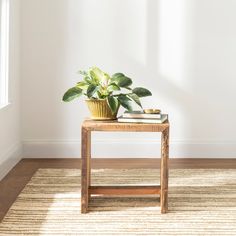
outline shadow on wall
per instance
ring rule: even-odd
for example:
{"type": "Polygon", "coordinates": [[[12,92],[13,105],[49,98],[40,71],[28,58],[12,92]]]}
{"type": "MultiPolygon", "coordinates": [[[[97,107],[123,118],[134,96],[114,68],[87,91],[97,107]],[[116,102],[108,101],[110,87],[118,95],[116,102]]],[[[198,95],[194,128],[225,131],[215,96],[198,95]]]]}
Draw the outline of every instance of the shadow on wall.
{"type": "MultiPolygon", "coordinates": [[[[233,102],[235,98],[234,93],[236,72],[234,68],[236,28],[234,26],[236,5],[235,1],[209,0],[205,1],[195,0],[129,0],[125,1],[117,0],[85,0],[81,1],[73,0],[32,1],[26,0],[24,4],[22,17],[23,21],[23,67],[22,72],[23,84],[23,105],[24,139],[50,141],[59,141],[58,146],[66,146],[73,145],[70,140],[75,141],[73,152],[75,156],[79,153],[78,143],[80,139],[80,125],[84,117],[88,115],[87,109],[82,100],[67,104],[61,103],[61,97],[66,89],[79,80],[76,71],[93,65],[97,65],[110,73],[121,71],[135,79],[135,86],[143,86],[149,88],[153,93],[153,97],[144,99],[143,103],[145,107],[156,106],[170,114],[172,143],[182,142],[181,148],[179,152],[174,151],[175,155],[183,156],[195,155],[185,144],[191,144],[215,142],[236,141],[235,133],[231,131],[232,118],[224,125],[219,125],[222,121],[222,114],[226,114],[230,117],[235,117],[236,113],[233,102]]],[[[132,138],[134,134],[107,134],[105,139],[103,134],[95,136],[95,140],[120,140],[132,138]]],[[[134,135],[141,140],[156,140],[146,135],[134,135]]],[[[106,154],[97,152],[97,156],[106,156],[106,154]]],[[[134,156],[139,153],[135,151],[134,156]]]]}
{"type": "MultiPolygon", "coordinates": [[[[230,121],[222,126],[222,117],[218,113],[236,115],[236,111],[233,107],[234,91],[235,84],[234,79],[236,75],[233,63],[236,58],[234,42],[236,35],[234,24],[236,18],[234,14],[236,3],[232,1],[224,2],[219,0],[215,1],[176,0],[148,0],[134,3],[141,6],[137,11],[143,15],[144,8],[146,12],[145,26],[138,19],[139,35],[141,39],[136,39],[139,43],[135,49],[145,53],[144,57],[139,58],[142,54],[133,53],[131,49],[134,44],[124,40],[120,46],[114,45],[113,54],[115,58],[122,58],[122,64],[124,68],[139,79],[145,87],[151,88],[154,96],[150,104],[159,106],[163,109],[167,108],[172,126],[172,140],[187,143],[181,151],[181,156],[194,155],[192,145],[202,143],[206,145],[231,142],[236,139],[231,131],[230,121]]],[[[125,24],[122,20],[114,23],[119,31],[121,23],[125,28],[125,24]]],[[[209,155],[209,150],[198,151],[198,155],[209,155]]],[[[118,7],[118,11],[123,10],[122,2],[118,7]]],[[[129,38],[129,33],[126,29],[128,35],[125,39],[129,38]]],[[[146,100],[144,105],[149,106],[146,100]]]]}
{"type": "MultiPolygon", "coordinates": [[[[149,1],[131,2],[139,6],[136,10],[141,14],[140,18],[145,24],[139,22],[139,19],[135,17],[137,19],[136,26],[139,30],[137,35],[142,39],[133,40],[139,42],[134,49],[142,53],[134,53],[131,48],[133,47],[133,43],[125,40],[129,37],[129,32],[125,31],[128,35],[122,40],[122,44],[118,47],[114,45],[113,54],[115,58],[122,58],[122,66],[133,75],[139,79],[139,83],[151,89],[153,93],[154,97],[143,102],[146,107],[158,106],[165,112],[170,113],[170,120],[172,124],[172,128],[171,132],[174,136],[173,139],[181,139],[181,137],[187,137],[187,139],[194,136],[192,132],[193,126],[192,121],[195,120],[191,111],[195,105],[200,101],[191,90],[189,91],[188,85],[192,83],[188,70],[192,66],[187,54],[185,42],[188,24],[193,19],[187,19],[186,13],[191,7],[185,5],[190,5],[188,1],[150,0],[149,1]],[[124,51],[119,49],[124,47],[124,51]]],[[[114,23],[116,28],[122,33],[120,26],[121,23],[126,28],[125,24],[122,19],[114,23]]],[[[126,6],[121,3],[117,6],[120,13],[126,6]]],[[[188,153],[188,150],[180,150],[184,153],[188,153]]]]}
{"type": "MultiPolygon", "coordinates": [[[[160,65],[159,61],[161,61],[159,48],[164,45],[160,45],[160,21],[164,28],[166,23],[160,19],[161,5],[161,1],[151,0],[149,1],[113,1],[112,4],[108,4],[108,1],[103,1],[103,5],[94,1],[90,1],[74,2],[70,7],[74,9],[80,9],[80,22],[78,22],[80,30],[80,35],[77,39],[81,44],[76,46],[76,51],[80,52],[83,56],[83,60],[89,64],[102,65],[101,68],[111,68],[110,71],[124,71],[132,77],[136,78],[136,84],[149,87],[152,91],[154,96],[151,104],[162,107],[168,107],[168,103],[174,103],[184,110],[186,101],[191,101],[190,94],[175,83],[175,73],[167,74],[162,74],[160,70],[160,65]],[[87,14],[92,7],[96,9],[96,12],[103,12],[94,16],[87,14]],[[103,36],[106,31],[106,37],[103,36]],[[135,4],[135,11],[133,10],[135,4]],[[84,22],[90,22],[87,24],[84,22]]],[[[172,60],[172,64],[178,63],[179,59],[177,54],[174,61],[172,60]]],[[[171,51],[169,56],[171,59],[175,52],[171,51]]],[[[77,57],[78,64],[81,64],[81,58],[77,57]]],[[[172,25],[169,30],[171,32],[176,25],[172,25]]],[[[165,45],[169,46],[172,42],[165,42],[164,40],[165,45]]],[[[168,68],[173,69],[167,60],[168,68]]],[[[72,17],[74,22],[78,20],[76,17],[72,17]]],[[[143,101],[145,105],[150,107],[146,101],[143,101]]],[[[171,35],[174,42],[175,34],[171,35]]],[[[179,47],[178,43],[173,46],[179,47]]],[[[183,53],[180,49],[179,54],[183,53]]],[[[168,1],[170,5],[173,2],[168,1]]]]}

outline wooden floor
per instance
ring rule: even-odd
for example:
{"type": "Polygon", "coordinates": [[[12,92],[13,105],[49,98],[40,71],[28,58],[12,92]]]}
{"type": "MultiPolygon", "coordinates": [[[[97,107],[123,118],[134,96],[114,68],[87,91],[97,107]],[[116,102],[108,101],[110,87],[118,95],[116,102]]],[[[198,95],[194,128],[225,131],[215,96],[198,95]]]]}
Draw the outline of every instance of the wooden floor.
{"type": "MultiPolygon", "coordinates": [[[[29,181],[33,174],[40,168],[80,168],[80,159],[23,159],[16,165],[0,183],[0,222],[7,212],[10,207],[24,187],[29,181]]],[[[138,158],[140,159],[131,158],[133,159],[109,159],[92,159],[92,168],[155,168],[159,168],[160,159],[138,158]]],[[[179,159],[170,159],[170,168],[230,168],[236,169],[236,159],[179,159]]]]}

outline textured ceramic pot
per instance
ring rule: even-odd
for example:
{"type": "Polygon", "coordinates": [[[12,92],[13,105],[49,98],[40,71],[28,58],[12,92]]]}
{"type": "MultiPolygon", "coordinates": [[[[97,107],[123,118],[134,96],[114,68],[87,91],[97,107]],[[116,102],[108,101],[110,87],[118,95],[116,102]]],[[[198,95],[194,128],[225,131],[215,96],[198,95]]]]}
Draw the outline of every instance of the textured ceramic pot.
{"type": "Polygon", "coordinates": [[[113,115],[112,112],[105,99],[87,99],[86,102],[91,114],[91,119],[96,120],[113,120],[117,118],[117,116],[118,108],[117,110],[113,115]]]}

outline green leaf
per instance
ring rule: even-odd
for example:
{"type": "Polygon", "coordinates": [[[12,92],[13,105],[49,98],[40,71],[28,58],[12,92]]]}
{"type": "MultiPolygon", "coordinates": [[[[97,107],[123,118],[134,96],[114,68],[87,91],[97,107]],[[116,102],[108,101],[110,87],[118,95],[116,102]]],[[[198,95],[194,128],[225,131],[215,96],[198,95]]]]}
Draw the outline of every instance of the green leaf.
{"type": "Polygon", "coordinates": [[[87,90],[87,94],[88,98],[91,98],[98,89],[98,86],[92,84],[90,85],[89,86],[87,90]]]}
{"type": "Polygon", "coordinates": [[[119,76],[121,77],[117,77],[115,80],[116,84],[120,87],[126,88],[130,86],[131,84],[132,86],[132,80],[130,78],[123,76],[119,76]]]}
{"type": "Polygon", "coordinates": [[[118,100],[121,105],[122,106],[126,109],[130,111],[134,110],[132,108],[131,101],[126,95],[122,94],[118,96],[118,100]]]}
{"type": "Polygon", "coordinates": [[[151,96],[152,94],[149,90],[141,87],[136,87],[138,88],[133,89],[133,93],[135,93],[138,97],[142,97],[151,96]]]}
{"type": "Polygon", "coordinates": [[[76,73],[83,75],[84,76],[88,76],[88,73],[85,71],[83,71],[81,70],[76,73]]]}
{"type": "Polygon", "coordinates": [[[89,84],[85,81],[81,81],[77,83],[76,87],[81,88],[83,90],[88,88],[89,84]]]}
{"type": "Polygon", "coordinates": [[[87,85],[87,82],[85,81],[81,81],[77,83],[77,86],[82,86],[87,85]]]}
{"type": "Polygon", "coordinates": [[[89,73],[91,77],[96,84],[108,84],[109,80],[110,80],[110,76],[106,73],[102,71],[102,70],[97,67],[92,67],[89,71],[89,73]]]}
{"type": "Polygon", "coordinates": [[[107,87],[111,80],[111,77],[106,73],[104,73],[104,76],[100,82],[101,85],[107,87]]]}
{"type": "Polygon", "coordinates": [[[128,87],[132,84],[132,80],[124,75],[123,73],[116,73],[112,76],[112,80],[111,81],[116,83],[119,87],[124,87],[122,88],[128,87]]]}
{"type": "Polygon", "coordinates": [[[128,96],[138,105],[142,108],[142,106],[139,98],[136,94],[132,93],[133,94],[127,94],[127,96],[128,96]]]}
{"type": "Polygon", "coordinates": [[[118,99],[112,96],[108,96],[107,98],[107,102],[112,112],[112,114],[116,113],[117,109],[118,109],[119,105],[118,99]]]}
{"type": "Polygon", "coordinates": [[[121,90],[119,86],[115,83],[111,83],[108,87],[107,90],[110,92],[117,91],[121,90]]]}
{"type": "Polygon", "coordinates": [[[73,87],[68,90],[67,91],[64,95],[62,100],[65,102],[69,102],[74,99],[81,96],[82,94],[82,89],[81,89],[77,87],[73,87]]]}
{"type": "Polygon", "coordinates": [[[113,80],[117,79],[119,77],[124,77],[126,76],[122,73],[115,73],[112,77],[113,80]]]}
{"type": "Polygon", "coordinates": [[[94,83],[89,76],[85,76],[84,79],[84,81],[88,84],[93,84],[94,83]]]}

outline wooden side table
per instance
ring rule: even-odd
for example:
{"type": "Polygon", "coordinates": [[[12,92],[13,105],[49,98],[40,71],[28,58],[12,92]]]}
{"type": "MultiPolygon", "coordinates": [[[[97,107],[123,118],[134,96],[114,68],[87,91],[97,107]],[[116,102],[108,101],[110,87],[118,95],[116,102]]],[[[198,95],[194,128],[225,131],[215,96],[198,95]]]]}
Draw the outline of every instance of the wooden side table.
{"type": "Polygon", "coordinates": [[[154,194],[160,194],[160,199],[161,213],[166,213],[168,210],[168,170],[169,148],[169,122],[167,121],[162,124],[149,124],[127,123],[120,123],[116,121],[103,121],[85,120],[82,125],[82,146],[81,155],[82,159],[81,178],[81,213],[87,213],[88,211],[89,200],[92,194],[101,195],[121,195],[126,194],[131,195],[154,194]],[[161,159],[160,182],[160,186],[91,186],[91,167],[90,163],[91,157],[91,131],[105,131],[114,132],[118,131],[129,132],[162,132],[161,141],[161,159]]]}

